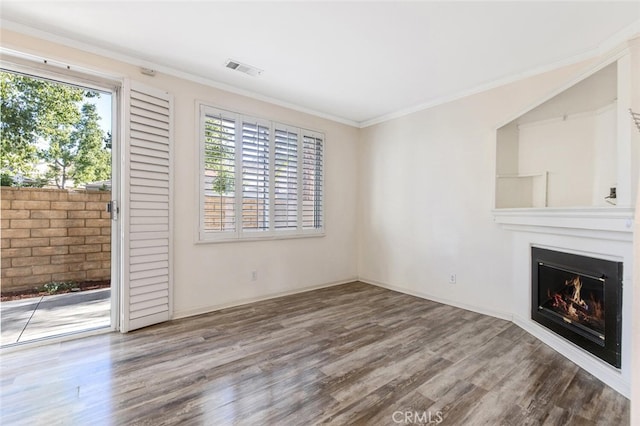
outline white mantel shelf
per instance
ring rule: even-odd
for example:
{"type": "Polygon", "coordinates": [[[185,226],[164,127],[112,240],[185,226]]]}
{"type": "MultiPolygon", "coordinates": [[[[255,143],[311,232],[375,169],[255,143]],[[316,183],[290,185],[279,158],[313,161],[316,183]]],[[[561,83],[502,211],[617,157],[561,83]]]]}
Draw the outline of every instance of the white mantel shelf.
{"type": "Polygon", "coordinates": [[[496,223],[513,234],[512,254],[513,270],[512,286],[514,322],[522,328],[622,394],[629,397],[630,393],[632,355],[631,332],[633,275],[634,263],[633,248],[634,208],[612,206],[608,207],[543,208],[522,208],[496,209],[492,211],[496,223]],[[531,319],[531,250],[534,246],[597,258],[624,262],[622,321],[622,364],[620,369],[615,368],[552,332],[545,329],[531,319]]]}
{"type": "Polygon", "coordinates": [[[494,221],[506,229],[515,231],[543,233],[598,239],[622,241],[632,241],[633,231],[634,209],[618,207],[590,207],[586,208],[529,208],[493,209],[494,221]]]}

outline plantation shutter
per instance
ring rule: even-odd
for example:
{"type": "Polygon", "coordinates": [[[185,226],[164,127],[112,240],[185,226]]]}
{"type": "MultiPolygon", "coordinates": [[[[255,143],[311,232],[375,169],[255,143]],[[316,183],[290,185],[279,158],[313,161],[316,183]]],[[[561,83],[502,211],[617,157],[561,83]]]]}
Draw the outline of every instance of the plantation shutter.
{"type": "Polygon", "coordinates": [[[323,190],[324,158],[324,134],[317,132],[214,108],[200,103],[199,199],[200,203],[199,232],[200,241],[222,241],[299,236],[324,235],[324,194],[323,190]]]}
{"type": "Polygon", "coordinates": [[[203,107],[201,113],[201,122],[205,126],[202,130],[204,137],[203,149],[204,169],[201,175],[202,183],[202,189],[204,193],[204,207],[203,223],[201,223],[201,232],[213,231],[218,232],[236,232],[236,216],[235,211],[236,199],[235,195],[236,163],[236,143],[235,118],[209,112],[203,107]]]}
{"type": "Polygon", "coordinates": [[[171,227],[171,113],[172,99],[167,93],[133,83],[128,93],[125,151],[125,208],[123,217],[125,234],[124,245],[124,274],[125,282],[122,301],[122,315],[121,330],[124,332],[169,320],[172,312],[171,227]]]}
{"type": "Polygon", "coordinates": [[[324,144],[323,135],[305,131],[302,140],[303,161],[302,168],[302,195],[303,199],[302,208],[302,226],[304,230],[315,229],[322,229],[324,225],[324,217],[323,171],[323,156],[324,144]]]}
{"type": "Polygon", "coordinates": [[[276,230],[293,229],[298,229],[298,150],[298,134],[297,129],[294,131],[282,126],[275,127],[274,176],[274,226],[276,230]]]}
{"type": "Polygon", "coordinates": [[[242,120],[242,208],[243,231],[264,231],[269,229],[269,137],[270,130],[268,125],[242,120]]]}

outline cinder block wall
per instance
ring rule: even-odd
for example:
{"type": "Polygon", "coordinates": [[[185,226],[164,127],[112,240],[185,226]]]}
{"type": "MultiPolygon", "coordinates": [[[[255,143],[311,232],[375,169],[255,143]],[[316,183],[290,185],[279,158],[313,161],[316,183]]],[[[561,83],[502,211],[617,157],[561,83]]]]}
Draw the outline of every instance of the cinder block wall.
{"type": "Polygon", "coordinates": [[[108,214],[105,210],[106,204],[111,198],[111,192],[73,191],[50,189],[2,187],[0,195],[1,203],[1,229],[0,233],[1,243],[0,259],[1,263],[1,289],[2,293],[39,287],[53,281],[73,281],[78,282],[104,280],[110,279],[110,246],[111,222],[108,214]]]}

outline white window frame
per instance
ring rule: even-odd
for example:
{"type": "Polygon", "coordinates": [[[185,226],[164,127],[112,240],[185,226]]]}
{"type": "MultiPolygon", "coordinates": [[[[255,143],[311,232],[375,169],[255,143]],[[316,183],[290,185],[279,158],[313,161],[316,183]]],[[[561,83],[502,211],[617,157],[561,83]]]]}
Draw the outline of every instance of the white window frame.
{"type": "Polygon", "coordinates": [[[198,175],[197,195],[198,203],[198,225],[196,235],[196,243],[207,243],[316,237],[325,235],[325,199],[324,178],[326,143],[325,135],[322,131],[311,130],[254,116],[231,111],[213,106],[206,102],[198,101],[196,105],[197,117],[198,164],[196,168],[198,175]],[[235,119],[235,174],[234,178],[235,210],[235,229],[231,231],[218,231],[205,229],[205,124],[205,116],[221,116],[227,119],[235,119]],[[269,128],[269,179],[268,190],[269,196],[267,204],[269,208],[268,230],[243,229],[243,211],[242,128],[243,120],[265,126],[269,128]],[[297,229],[275,229],[275,137],[276,129],[290,131],[297,134],[297,151],[298,155],[297,172],[297,229]],[[322,164],[319,176],[321,192],[320,210],[321,227],[303,229],[303,136],[310,136],[322,139],[322,164]]]}

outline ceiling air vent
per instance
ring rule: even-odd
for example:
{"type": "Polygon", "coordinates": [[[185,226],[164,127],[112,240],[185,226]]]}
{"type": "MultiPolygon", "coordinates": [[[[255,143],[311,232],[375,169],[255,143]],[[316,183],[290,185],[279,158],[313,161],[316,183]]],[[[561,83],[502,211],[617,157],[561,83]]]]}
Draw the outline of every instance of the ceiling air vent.
{"type": "Polygon", "coordinates": [[[225,64],[226,67],[233,70],[244,73],[248,75],[256,77],[256,76],[260,76],[263,72],[261,69],[245,64],[239,62],[231,59],[229,59],[225,64]]]}

